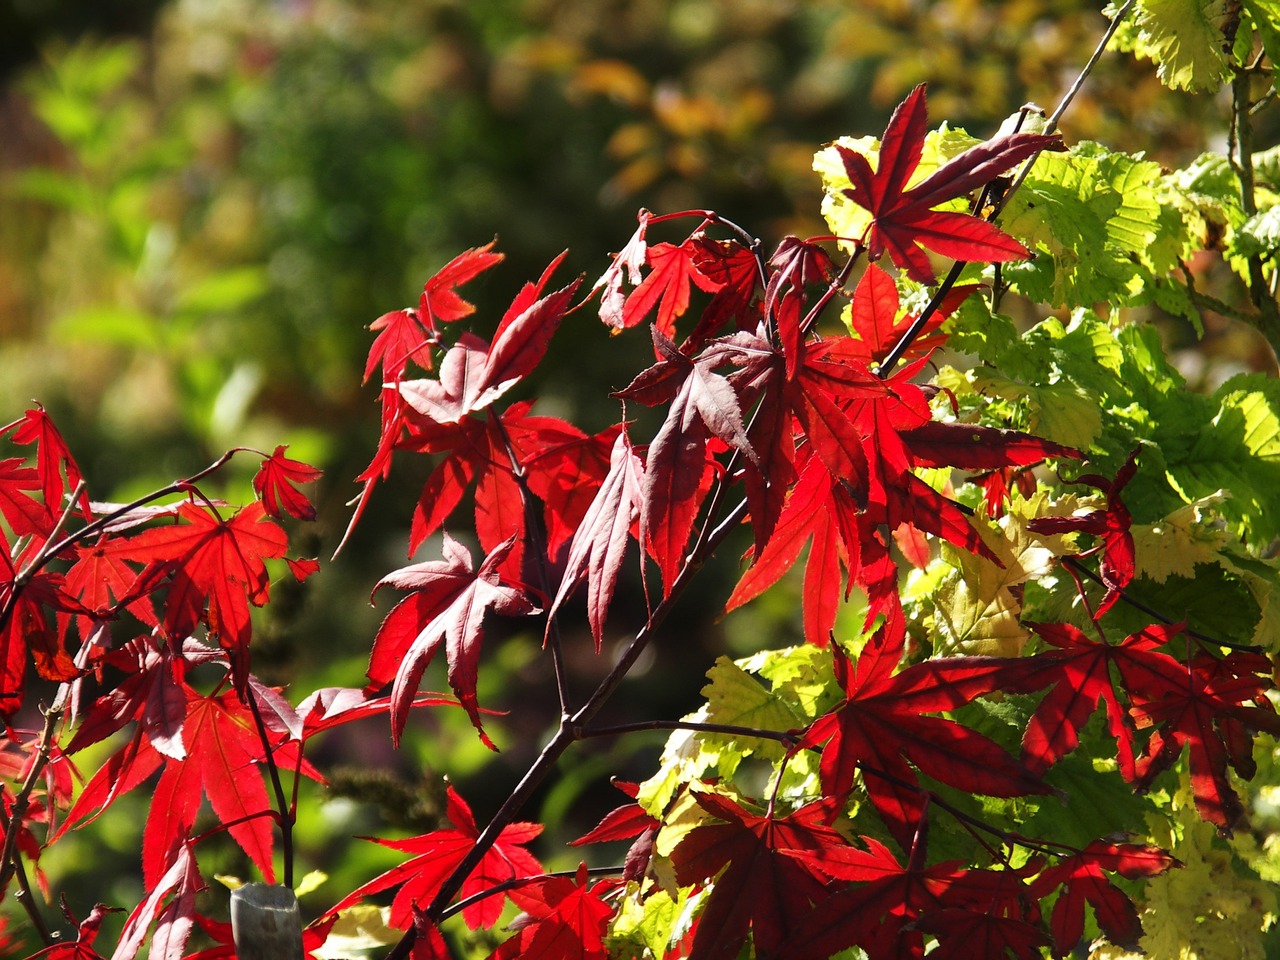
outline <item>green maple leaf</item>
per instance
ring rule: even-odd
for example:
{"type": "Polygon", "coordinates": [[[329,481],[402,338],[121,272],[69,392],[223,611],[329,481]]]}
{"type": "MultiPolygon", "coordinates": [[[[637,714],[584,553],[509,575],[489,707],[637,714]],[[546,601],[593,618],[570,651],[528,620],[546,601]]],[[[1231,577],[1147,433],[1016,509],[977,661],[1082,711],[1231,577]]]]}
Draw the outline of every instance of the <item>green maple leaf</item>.
{"type": "Polygon", "coordinates": [[[1215,90],[1230,79],[1230,59],[1227,51],[1225,30],[1231,19],[1231,6],[1235,7],[1237,17],[1240,4],[1231,4],[1226,0],[1140,0],[1134,16],[1116,32],[1119,47],[1156,64],[1158,78],[1169,88],[1203,92],[1215,90]]]}
{"type": "Polygon", "coordinates": [[[1037,253],[1036,260],[1004,267],[1005,275],[1028,297],[1058,306],[1088,306],[1100,301],[1129,302],[1145,290],[1145,273],[1133,252],[1149,249],[1161,236],[1161,232],[1180,228],[1175,219],[1161,221],[1160,170],[1158,164],[1083,142],[1064,154],[1042,154],[1019,191],[1012,197],[1001,226],[1037,253]]]}
{"type": "Polygon", "coordinates": [[[1221,505],[1224,515],[1247,544],[1258,548],[1280,534],[1280,512],[1277,508],[1277,492],[1280,488],[1280,382],[1258,375],[1242,375],[1225,382],[1215,395],[1218,408],[1211,421],[1192,436],[1196,438],[1186,450],[1166,453],[1169,479],[1187,501],[1210,494],[1220,489],[1230,490],[1232,496],[1221,505]]]}

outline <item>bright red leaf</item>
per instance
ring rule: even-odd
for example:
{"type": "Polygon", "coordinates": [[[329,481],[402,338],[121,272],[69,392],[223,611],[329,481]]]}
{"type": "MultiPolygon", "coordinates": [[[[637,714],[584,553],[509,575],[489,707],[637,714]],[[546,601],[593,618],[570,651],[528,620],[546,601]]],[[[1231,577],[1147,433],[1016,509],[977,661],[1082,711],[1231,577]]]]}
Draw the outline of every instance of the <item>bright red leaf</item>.
{"type": "Polygon", "coordinates": [[[253,481],[253,488],[264,505],[267,514],[277,519],[282,519],[282,510],[295,517],[305,520],[315,520],[315,509],[307,497],[298,490],[295,485],[316,482],[322,475],[321,471],[305,463],[285,457],[286,446],[276,446],[272,455],[263,462],[253,481]]]}
{"type": "Polygon", "coordinates": [[[851,148],[836,146],[852,186],[842,193],[873,216],[864,242],[873,261],[887,251],[894,263],[919,283],[933,284],[937,278],[921,247],[960,261],[999,262],[1026,258],[1029,254],[1024,246],[988,222],[964,213],[935,211],[931,208],[981,187],[1025,159],[1045,149],[1063,150],[1060,137],[1023,133],[1001,135],[962,152],[912,188],[906,188],[921,159],[927,120],[924,85],[918,86],[895,110],[882,137],[876,172],[864,156],[851,148]]]}
{"type": "Polygon", "coordinates": [[[617,881],[603,880],[591,885],[586,865],[581,863],[574,878],[552,877],[511,890],[510,897],[524,912],[511,924],[517,933],[491,954],[490,960],[607,960],[609,954],[605,941],[609,921],[615,912],[615,907],[603,898],[618,887],[617,881]]]}
{"type": "Polygon", "coordinates": [[[1051,789],[988,738],[950,719],[924,715],[951,710],[999,687],[1002,669],[983,658],[945,658],[912,665],[894,674],[902,648],[879,631],[852,665],[837,645],[833,647],[837,678],[847,694],[845,702],[813,723],[798,745],[800,749],[824,745],[819,769],[825,794],[844,799],[851,792],[858,769],[871,802],[895,838],[905,846],[914,834],[925,809],[924,795],[909,764],[935,779],[971,793],[1009,797],[1048,793],[1051,789]]]}
{"type": "Polygon", "coordinates": [[[497,570],[515,542],[509,539],[488,554],[478,571],[473,569],[470,552],[445,533],[442,561],[428,561],[399,569],[380,580],[373,593],[387,585],[414,592],[397,604],[384,620],[376,636],[368,672],[370,693],[393,683],[391,716],[393,739],[399,741],[423,673],[436,653],[443,647],[448,658],[448,680],[485,744],[494,747],[482,728],[476,696],[476,684],[483,619],[488,610],[510,616],[522,616],[539,611],[527,598],[523,586],[502,581],[497,570]]]}
{"type": "MultiPolygon", "coordinates": [[[[416,856],[358,888],[333,907],[328,913],[336,914],[374,893],[401,885],[392,903],[390,923],[397,928],[407,928],[413,921],[415,907],[425,909],[453,871],[472,850],[480,833],[469,807],[450,785],[447,789],[447,815],[452,827],[401,840],[374,840],[381,845],[416,856]]],[[[517,822],[504,827],[496,841],[461,885],[459,896],[464,899],[511,880],[543,873],[541,865],[524,847],[542,832],[541,824],[517,822]]],[[[470,929],[494,926],[502,913],[504,897],[495,895],[476,901],[461,912],[470,929]]]]}
{"type": "Polygon", "coordinates": [[[1154,876],[1181,864],[1166,852],[1155,847],[1111,843],[1098,839],[1079,853],[1061,860],[1057,864],[1042,871],[1032,884],[1032,894],[1041,899],[1061,886],[1061,891],[1054,905],[1051,921],[1054,943],[1053,956],[1061,958],[1074,952],[1084,933],[1086,902],[1092,907],[1099,928],[1112,943],[1130,950],[1136,950],[1143,930],[1135,907],[1130,898],[1112,883],[1106,874],[1115,873],[1130,879],[1154,876]]]}

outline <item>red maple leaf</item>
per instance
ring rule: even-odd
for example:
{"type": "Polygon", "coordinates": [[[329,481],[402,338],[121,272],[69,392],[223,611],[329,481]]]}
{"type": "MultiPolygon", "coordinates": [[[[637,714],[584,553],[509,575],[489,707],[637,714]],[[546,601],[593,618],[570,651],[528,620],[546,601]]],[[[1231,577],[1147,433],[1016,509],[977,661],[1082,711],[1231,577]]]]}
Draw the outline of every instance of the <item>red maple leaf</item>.
{"type": "MultiPolygon", "coordinates": [[[[145,883],[150,887],[173,865],[191,839],[202,796],[207,798],[221,823],[270,882],[274,882],[271,808],[260,768],[265,751],[252,714],[233,689],[216,696],[203,696],[182,682],[169,685],[167,678],[157,678],[148,697],[135,696],[130,710],[143,721],[137,734],[107,761],[89,781],[51,841],[82,821],[91,822],[116,800],[162,769],[152,797],[143,836],[142,864],[145,883]],[[175,725],[177,703],[175,695],[182,697],[182,720],[175,725]]],[[[100,738],[101,728],[83,739],[77,748],[100,738]]],[[[287,735],[279,730],[272,736],[280,743],[287,735]]],[[[98,710],[110,707],[110,699],[99,703],[98,710]]]]}
{"type": "MultiPolygon", "coordinates": [[[[27,409],[22,419],[17,422],[12,439],[18,444],[36,444],[37,472],[40,478],[45,507],[52,515],[61,509],[63,497],[69,484],[73,489],[82,483],[83,477],[79,468],[62,436],[42,406],[27,409]],[[62,476],[65,469],[66,483],[62,476]]],[[[82,493],[80,507],[86,516],[90,513],[87,494],[82,493]]]]}
{"type": "Polygon", "coordinates": [[[148,956],[149,960],[181,960],[196,917],[196,894],[204,888],[194,854],[188,844],[184,843],[177,850],[170,865],[163,875],[147,885],[147,894],[127,918],[116,950],[111,960],[133,960],[146,941],[147,930],[152,930],[148,956]]]}
{"type": "Polygon", "coordinates": [[[847,843],[842,846],[830,846],[813,854],[796,850],[795,855],[812,863],[824,876],[855,882],[823,897],[810,911],[797,917],[797,931],[777,950],[777,960],[823,960],[854,945],[861,946],[872,960],[909,960],[923,956],[923,937],[918,922],[921,917],[944,908],[946,892],[969,874],[955,860],[926,867],[923,824],[907,846],[909,857],[904,866],[884,843],[871,837],[861,837],[865,850],[847,843]]]}
{"type": "MultiPolygon", "coordinates": [[[[446,880],[475,846],[480,833],[470,808],[450,784],[447,788],[447,816],[452,827],[401,840],[373,839],[379,845],[417,855],[356,889],[327,912],[333,915],[359,902],[362,898],[397,885],[401,885],[392,903],[390,924],[403,929],[413,922],[415,907],[425,909],[446,880]]],[[[542,832],[542,825],[516,821],[504,827],[496,840],[462,884],[459,895],[464,900],[510,880],[539,875],[543,872],[541,865],[524,847],[542,832]]],[[[461,912],[470,929],[493,926],[502,914],[504,898],[496,895],[474,901],[461,912]]]]}
{"type": "Polygon", "coordinates": [[[1134,448],[1112,481],[1095,474],[1081,476],[1073,482],[1097,487],[1107,495],[1107,508],[1070,517],[1045,517],[1032,519],[1027,526],[1034,532],[1048,534],[1062,534],[1076,532],[1091,534],[1099,539],[1098,545],[1078,555],[1087,556],[1098,552],[1102,553],[1099,573],[1107,591],[1093,613],[1094,620],[1100,618],[1113,606],[1135,575],[1134,543],[1131,532],[1132,518],[1119,495],[1136,473],[1138,449],[1134,448]]]}
{"type": "MultiPolygon", "coordinates": [[[[624,860],[623,880],[640,882],[646,873],[656,836],[662,825],[661,821],[651,815],[638,803],[633,802],[616,808],[604,817],[598,825],[586,834],[569,843],[573,846],[635,838],[624,860]]],[[[615,780],[613,784],[633,799],[638,795],[638,784],[615,780]]]]}
{"type": "Polygon", "coordinates": [[[906,188],[921,159],[927,119],[924,84],[914,89],[892,114],[881,141],[877,170],[873,172],[868,159],[854,149],[836,145],[851,186],[841,192],[873,216],[863,241],[873,261],[887,251],[894,263],[919,283],[933,284],[937,277],[922,247],[951,258],[963,261],[1003,262],[1028,257],[1027,248],[985,220],[964,213],[935,211],[931,208],[983,186],[1026,158],[1046,149],[1063,150],[1060,137],[1023,133],[1001,135],[974,146],[953,158],[915,186],[906,188]]]}
{"type": "Polygon", "coordinates": [[[264,505],[267,514],[277,519],[282,519],[281,510],[302,520],[315,520],[316,510],[305,495],[296,489],[295,484],[303,484],[318,481],[322,475],[321,471],[303,462],[284,457],[286,446],[281,445],[276,447],[271,456],[264,460],[253,480],[253,489],[264,505]]]}
{"type": "Polygon", "coordinates": [[[524,911],[511,925],[517,932],[490,955],[490,960],[607,960],[609,953],[605,941],[609,922],[616,908],[603,899],[620,885],[614,880],[603,880],[591,885],[586,863],[579,866],[575,877],[552,877],[514,889],[508,896],[524,911]]]}
{"type": "MultiPolygon", "coordinates": [[[[870,263],[864,272],[855,290],[851,308],[850,323],[863,360],[880,362],[886,357],[916,319],[915,315],[907,314],[899,318],[900,301],[896,285],[892,277],[875,263],[870,263]]],[[[926,354],[946,340],[944,335],[932,335],[950,315],[980,285],[968,284],[954,287],[950,290],[913,341],[905,357],[918,357],[926,354]]]]}
{"type": "Polygon", "coordinates": [[[1244,816],[1244,808],[1228,777],[1227,767],[1232,766],[1248,780],[1256,773],[1249,731],[1261,731],[1280,736],[1280,719],[1265,692],[1272,688],[1272,666],[1265,656],[1237,651],[1220,661],[1204,655],[1196,657],[1173,682],[1162,676],[1142,689],[1130,711],[1139,728],[1157,725],[1136,765],[1136,789],[1147,790],[1158,773],[1175,763],[1187,747],[1191,786],[1199,814],[1228,834],[1244,816]]]}
{"type": "Polygon", "coordinates": [[[1136,779],[1135,731],[1129,716],[1129,704],[1122,701],[1111,671],[1115,666],[1122,689],[1131,697],[1135,692],[1156,691],[1181,682],[1187,670],[1179,661],[1158,649],[1183,630],[1183,625],[1152,625],[1114,645],[1093,640],[1070,624],[1026,623],[1052,648],[1017,663],[1024,669],[1007,677],[1006,686],[1011,692],[1024,692],[1052,685],[1032,716],[1023,737],[1022,757],[1029,770],[1041,774],[1076,747],[1080,732],[1100,703],[1105,707],[1109,731],[1116,740],[1119,770],[1130,783],[1136,779]]]}
{"type": "Polygon", "coordinates": [[[133,562],[162,564],[170,575],[164,627],[170,638],[178,639],[189,635],[203,617],[223,648],[232,654],[237,681],[247,676],[246,652],[251,630],[249,605],[262,606],[269,598],[269,579],[263,560],[282,557],[287,549],[287,536],[281,527],[267,517],[264,502],[256,500],[225,521],[212,511],[188,502],[181,505],[178,516],[188,523],[151,528],[128,540],[114,542],[105,549],[133,562]]]}
{"type": "Polygon", "coordinates": [[[391,716],[393,740],[398,744],[423,673],[441,646],[447,650],[449,682],[485,743],[495,749],[481,725],[476,694],[477,675],[483,619],[488,609],[511,617],[540,612],[527,597],[523,586],[502,581],[497,570],[515,543],[512,537],[490,552],[478,570],[474,570],[470,552],[445,533],[442,559],[412,565],[390,573],[375,586],[374,592],[386,585],[413,592],[388,613],[376,635],[368,671],[369,693],[393,683],[391,716]]]}
{"type": "Polygon", "coordinates": [[[1106,874],[1115,873],[1130,879],[1154,876],[1182,864],[1166,852],[1155,847],[1112,843],[1097,839],[1076,855],[1063,858],[1056,865],[1044,869],[1031,884],[1031,893],[1041,899],[1060,887],[1061,891],[1054,905],[1051,922],[1054,941],[1053,956],[1061,958],[1073,952],[1083,935],[1086,903],[1092,906],[1098,926],[1110,942],[1127,949],[1136,950],[1143,929],[1131,899],[1112,883],[1106,874]]]}
{"type": "Polygon", "coordinates": [[[951,710],[997,688],[1003,679],[1003,666],[984,658],[950,658],[914,664],[894,675],[901,651],[901,638],[895,640],[882,629],[871,639],[852,666],[838,645],[833,645],[836,675],[846,694],[845,702],[812,723],[795,749],[824,746],[819,770],[825,794],[842,799],[850,795],[858,769],[870,800],[896,839],[907,846],[925,810],[925,796],[909,763],[930,777],[970,793],[1008,797],[1049,793],[1050,788],[988,738],[950,719],[924,715],[951,710]]]}
{"type": "Polygon", "coordinates": [[[552,618],[584,576],[588,582],[588,620],[598,651],[602,643],[604,624],[632,529],[639,519],[639,505],[642,498],[643,464],[633,452],[625,433],[620,433],[615,441],[608,473],[571,540],[561,583],[548,612],[547,630],[550,631],[552,618]]]}
{"type": "Polygon", "coordinates": [[[647,246],[646,261],[651,270],[627,298],[616,329],[626,329],[640,324],[656,309],[655,326],[667,338],[674,338],[676,322],[688,309],[692,284],[709,294],[720,290],[721,283],[706,276],[698,270],[695,259],[698,248],[691,237],[679,246],[663,243],[647,246]]]}
{"type": "Polygon", "coordinates": [[[825,894],[825,876],[809,859],[821,861],[831,847],[847,847],[848,841],[829,825],[837,810],[826,798],[806,805],[786,816],[757,815],[724,796],[712,793],[694,793],[702,809],[725,822],[699,825],[682,839],[671,855],[680,886],[715,881],[699,919],[689,960],[734,960],[750,932],[758,955],[769,955],[800,930],[799,921],[825,894]]]}
{"type": "Polygon", "coordinates": [[[55,518],[46,504],[27,495],[26,491],[43,490],[45,482],[36,468],[28,467],[23,457],[0,459],[0,512],[16,536],[21,537],[33,534],[43,534],[52,528],[55,518]]]}
{"type": "Polygon", "coordinates": [[[380,331],[370,350],[363,378],[366,383],[378,365],[382,367],[382,382],[396,383],[402,380],[407,363],[411,359],[423,369],[432,370],[431,351],[436,341],[437,331],[436,323],[457,321],[474,313],[474,306],[459,296],[455,288],[473,279],[502,260],[504,255],[491,252],[495,243],[491,242],[483,247],[469,249],[449,262],[426,283],[417,309],[404,309],[384,314],[370,325],[370,329],[380,331]]]}

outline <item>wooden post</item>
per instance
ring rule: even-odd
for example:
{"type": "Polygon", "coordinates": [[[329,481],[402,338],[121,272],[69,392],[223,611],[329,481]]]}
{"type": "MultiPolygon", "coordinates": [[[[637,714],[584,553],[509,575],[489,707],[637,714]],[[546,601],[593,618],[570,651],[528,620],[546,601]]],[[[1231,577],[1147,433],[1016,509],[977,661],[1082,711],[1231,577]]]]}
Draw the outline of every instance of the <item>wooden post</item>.
{"type": "Polygon", "coordinates": [[[231,895],[231,920],[237,960],[302,960],[303,956],[300,914],[296,894],[286,886],[251,883],[234,890],[231,895]]]}

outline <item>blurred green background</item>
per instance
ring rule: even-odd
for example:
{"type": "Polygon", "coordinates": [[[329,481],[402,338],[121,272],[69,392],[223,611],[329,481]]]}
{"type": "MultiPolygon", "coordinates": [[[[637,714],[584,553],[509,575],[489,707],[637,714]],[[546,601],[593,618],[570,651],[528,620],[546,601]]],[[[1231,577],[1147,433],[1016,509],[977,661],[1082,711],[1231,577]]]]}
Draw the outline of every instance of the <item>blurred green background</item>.
{"type": "MultiPolygon", "coordinates": [[[[475,326],[487,336],[513,293],[567,247],[569,272],[597,276],[633,230],[637,209],[715,208],[772,244],[786,233],[824,233],[811,155],[826,140],[881,131],[890,110],[915,83],[929,81],[932,116],[985,136],[1028,100],[1052,108],[1106,27],[1097,4],[1048,0],[859,0],[176,0],[20,1],[0,10],[0,410],[10,420],[38,398],[66,434],[98,499],[124,499],[200,468],[229,446],[290,444],[290,455],[323,467],[318,522],[299,533],[302,554],[329,556],[345,528],[354,477],[370,459],[377,437],[376,386],[359,383],[374,317],[416,302],[423,281],[455,254],[496,237],[508,262],[465,290],[480,306],[475,326]]],[[[434,827],[443,771],[451,774],[483,820],[499,803],[554,721],[549,670],[535,636],[487,637],[480,703],[513,712],[492,722],[504,754],[492,761],[459,717],[429,718],[397,757],[377,724],[325,746],[321,761],[349,765],[300,824],[300,867],[335,875],[308,903],[320,910],[389,861],[371,846],[336,843],[334,836],[434,827]]],[[[303,588],[281,579],[258,627],[255,668],[301,695],[320,685],[361,685],[370,640],[382,613],[366,603],[375,580],[403,562],[408,518],[427,466],[405,462],[379,494],[349,548],[303,588]]],[[[723,626],[715,620],[736,571],[727,561],[680,611],[644,671],[610,710],[615,717],[676,717],[692,708],[712,657],[798,639],[795,604],[782,594],[723,626]]],[[[1224,140],[1216,103],[1163,90],[1148,67],[1115,54],[1106,58],[1063,123],[1069,141],[1093,138],[1175,165],[1224,140]]],[[[585,310],[565,324],[535,385],[551,411],[597,431],[620,416],[607,393],[628,383],[649,351],[641,336],[613,341],[585,310]]],[[[51,850],[44,865],[81,917],[95,901],[136,903],[137,805],[51,850]]],[[[639,779],[664,738],[654,734],[637,755],[631,743],[576,750],[561,782],[538,798],[556,841],[579,835],[622,797],[606,787],[608,773],[639,779]]],[[[1199,351],[1234,369],[1267,363],[1249,331],[1213,325],[1199,351]]],[[[570,627],[570,660],[580,695],[609,665],[570,627]]],[[[642,602],[616,607],[611,631],[638,626],[642,602]]],[[[230,485],[242,494],[254,465],[247,460],[230,485]]],[[[230,847],[223,870],[245,872],[230,847]]]]}

